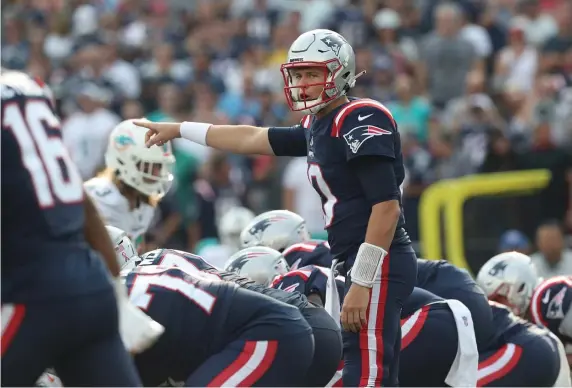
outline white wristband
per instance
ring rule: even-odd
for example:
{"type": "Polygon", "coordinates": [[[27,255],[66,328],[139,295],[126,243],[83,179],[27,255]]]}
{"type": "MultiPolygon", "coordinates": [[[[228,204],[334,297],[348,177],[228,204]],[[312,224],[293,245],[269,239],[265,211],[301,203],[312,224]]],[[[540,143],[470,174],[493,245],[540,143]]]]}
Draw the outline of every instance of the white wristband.
{"type": "Polygon", "coordinates": [[[351,281],[363,287],[372,288],[375,281],[379,273],[383,260],[387,253],[384,249],[378,246],[367,243],[362,243],[359,249],[353,266],[351,270],[351,281]]]}
{"type": "Polygon", "coordinates": [[[180,131],[181,137],[199,144],[207,146],[206,139],[207,133],[212,124],[208,123],[190,122],[185,122],[180,123],[180,131]]]}

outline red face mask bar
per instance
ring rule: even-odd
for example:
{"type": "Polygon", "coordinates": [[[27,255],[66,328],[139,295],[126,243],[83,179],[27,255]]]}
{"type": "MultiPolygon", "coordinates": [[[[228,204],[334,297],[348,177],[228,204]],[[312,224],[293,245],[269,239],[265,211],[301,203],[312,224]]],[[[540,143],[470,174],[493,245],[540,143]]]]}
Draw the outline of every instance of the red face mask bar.
{"type": "Polygon", "coordinates": [[[342,68],[340,62],[336,58],[326,62],[313,62],[309,61],[288,63],[281,66],[281,70],[285,86],[284,91],[288,105],[292,111],[300,111],[313,108],[328,102],[338,97],[340,91],[338,91],[334,81],[336,75],[342,68]],[[298,85],[293,85],[291,71],[296,69],[311,68],[322,68],[324,74],[322,82],[309,83],[298,85]],[[308,96],[307,90],[316,86],[322,86],[322,92],[316,98],[309,100],[305,97],[308,96]]]}

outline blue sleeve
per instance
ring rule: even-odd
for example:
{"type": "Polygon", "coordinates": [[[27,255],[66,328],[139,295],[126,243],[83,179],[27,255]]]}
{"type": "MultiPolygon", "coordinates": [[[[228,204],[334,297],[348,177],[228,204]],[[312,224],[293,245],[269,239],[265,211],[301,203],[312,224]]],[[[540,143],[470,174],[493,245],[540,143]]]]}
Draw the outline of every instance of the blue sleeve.
{"type": "Polygon", "coordinates": [[[309,279],[311,275],[311,270],[310,272],[306,271],[294,270],[282,275],[277,277],[271,284],[271,288],[282,290],[288,292],[292,292],[296,291],[301,293],[307,296],[306,287],[309,279]]]}
{"type": "Polygon", "coordinates": [[[268,138],[273,151],[276,156],[307,156],[307,147],[305,129],[300,125],[289,127],[271,127],[268,131],[268,138]]]}
{"type": "Polygon", "coordinates": [[[397,133],[397,127],[391,115],[378,107],[370,106],[364,106],[352,110],[343,120],[340,127],[339,136],[344,138],[346,153],[346,157],[348,161],[361,156],[381,156],[392,159],[396,159],[395,150],[395,145],[397,133]]]}
{"type": "Polygon", "coordinates": [[[393,161],[385,156],[381,156],[367,155],[350,161],[350,166],[356,176],[360,182],[363,191],[367,200],[372,206],[378,203],[393,200],[398,200],[400,196],[400,192],[394,170],[393,161]]]}

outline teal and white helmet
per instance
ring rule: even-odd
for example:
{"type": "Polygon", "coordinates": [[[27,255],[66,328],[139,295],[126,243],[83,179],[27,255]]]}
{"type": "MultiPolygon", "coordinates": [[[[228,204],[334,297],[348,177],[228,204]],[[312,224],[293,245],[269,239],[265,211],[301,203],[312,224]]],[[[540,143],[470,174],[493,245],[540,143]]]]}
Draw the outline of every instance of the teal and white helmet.
{"type": "Polygon", "coordinates": [[[287,62],[281,66],[281,70],[285,84],[284,89],[287,101],[292,111],[300,111],[306,114],[315,114],[339,97],[347,94],[348,90],[354,86],[357,78],[356,73],[355,54],[350,44],[339,33],[325,29],[317,29],[301,34],[293,43],[288,51],[287,62]],[[310,84],[298,84],[292,75],[292,70],[298,68],[307,68],[310,67],[322,67],[326,70],[324,74],[324,79],[310,84]],[[323,85],[323,91],[318,98],[310,100],[301,98],[306,88],[319,85],[323,85]]]}
{"type": "Polygon", "coordinates": [[[161,146],[147,148],[145,144],[145,136],[147,129],[134,125],[132,120],[127,120],[118,124],[112,131],[109,137],[108,147],[105,156],[106,167],[110,168],[117,172],[120,181],[145,195],[164,195],[170,187],[173,179],[171,172],[172,167],[175,161],[170,142],[167,142],[161,146]]]}

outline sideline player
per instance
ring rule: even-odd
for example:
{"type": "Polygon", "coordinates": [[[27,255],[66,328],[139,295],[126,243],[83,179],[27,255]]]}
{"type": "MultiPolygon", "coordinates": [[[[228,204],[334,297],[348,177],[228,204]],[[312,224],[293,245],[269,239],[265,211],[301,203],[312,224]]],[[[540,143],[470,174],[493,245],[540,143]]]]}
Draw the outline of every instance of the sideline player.
{"type": "Polygon", "coordinates": [[[287,128],[265,128],[243,125],[215,125],[208,123],[154,123],[135,120],[136,125],[149,129],[147,134],[148,146],[159,145],[179,136],[203,145],[240,154],[260,154],[284,156],[308,156],[308,176],[321,198],[331,251],[336,260],[344,263],[343,269],[348,276],[341,319],[344,330],[344,384],[350,386],[394,386],[398,384],[397,368],[400,345],[400,314],[402,303],[412,291],[415,281],[417,264],[416,257],[405,229],[399,188],[404,178],[400,136],[390,111],[379,102],[368,99],[354,99],[346,97],[359,75],[355,71],[355,53],[346,40],[336,32],[321,29],[307,32],[298,37],[289,49],[288,62],[281,67],[286,98],[291,110],[307,114],[299,125],[287,128]]]}
{"type": "Polygon", "coordinates": [[[118,327],[118,314],[127,302],[124,288],[118,279],[119,271],[112,244],[92,202],[84,194],[82,180],[61,141],[60,122],[55,114],[50,93],[43,83],[23,73],[2,69],[0,76],[2,103],[2,168],[2,318],[1,361],[3,386],[32,386],[46,368],[54,367],[66,386],[138,386],[140,382],[132,361],[124,346],[118,327]],[[102,254],[112,275],[116,277],[115,292],[104,264],[90,247],[102,254]]]}
{"type": "Polygon", "coordinates": [[[110,134],[108,146],[105,157],[106,169],[96,177],[84,183],[85,189],[96,205],[105,223],[119,228],[126,231],[138,249],[142,246],[144,235],[147,231],[155,214],[155,208],[162,197],[169,189],[172,182],[171,168],[175,161],[169,141],[160,147],[145,148],[145,131],[133,124],[132,120],[126,120],[117,125],[110,134]]]}

